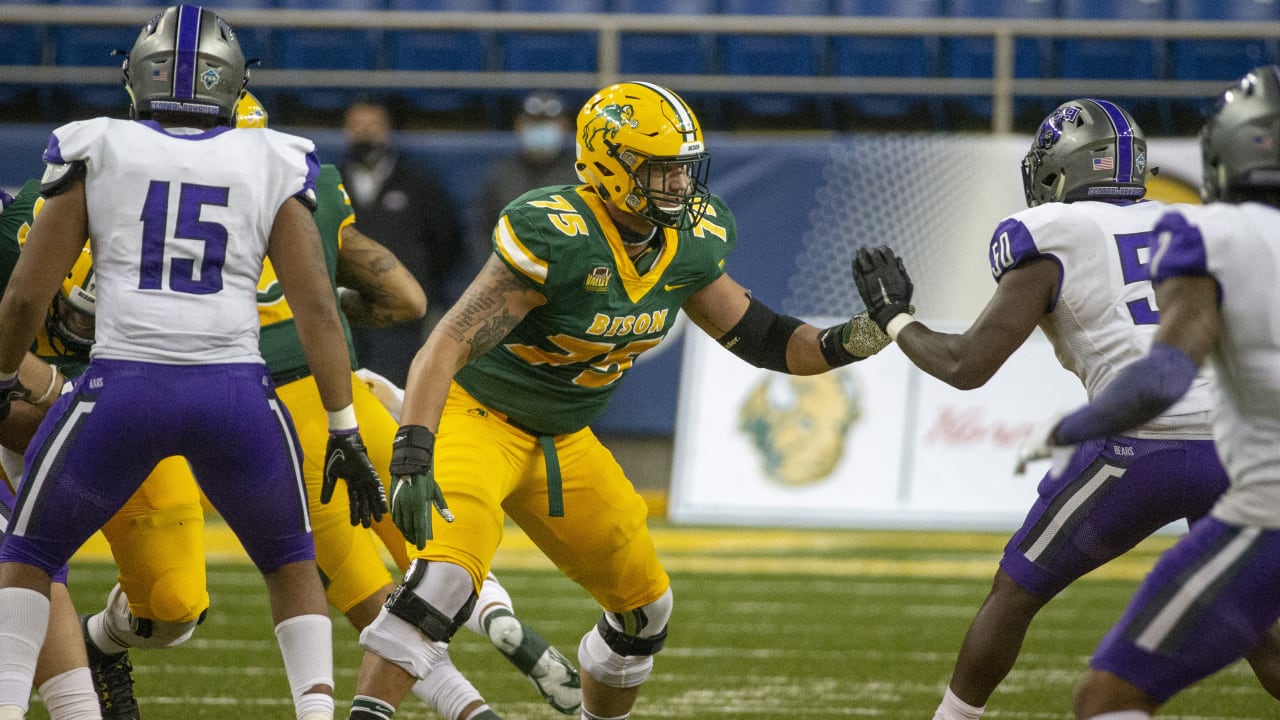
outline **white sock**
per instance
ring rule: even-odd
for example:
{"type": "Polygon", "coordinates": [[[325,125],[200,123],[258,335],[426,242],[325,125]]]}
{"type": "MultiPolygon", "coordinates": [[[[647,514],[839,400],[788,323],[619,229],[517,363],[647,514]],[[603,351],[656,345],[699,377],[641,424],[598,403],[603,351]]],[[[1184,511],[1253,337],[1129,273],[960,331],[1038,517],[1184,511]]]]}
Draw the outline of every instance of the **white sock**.
{"type": "Polygon", "coordinates": [[[955,695],[948,685],[941,702],[935,713],[933,720],[978,720],[984,712],[984,707],[976,707],[968,704],[955,695]]]}
{"type": "Polygon", "coordinates": [[[334,686],[333,673],[332,628],[328,615],[308,614],[288,618],[275,626],[275,634],[282,653],[287,677],[298,717],[302,718],[307,712],[328,709],[329,715],[333,714],[334,702],[331,694],[306,692],[316,685],[327,686],[331,693],[334,686]]]}
{"type": "Polygon", "coordinates": [[[46,680],[39,688],[39,694],[49,713],[51,720],[102,720],[99,701],[94,687],[90,670],[86,666],[72,669],[46,680]]]}
{"type": "Polygon", "coordinates": [[[465,623],[466,627],[479,635],[487,637],[483,622],[485,616],[494,610],[503,609],[513,613],[513,608],[510,595],[499,582],[495,575],[489,573],[482,584],[473,611],[465,623]]]}
{"type": "Polygon", "coordinates": [[[17,706],[24,714],[28,708],[37,660],[47,633],[50,607],[50,599],[38,591],[17,587],[0,589],[0,707],[17,706]]]}
{"type": "Polygon", "coordinates": [[[426,678],[415,683],[412,689],[413,694],[430,707],[434,708],[445,720],[466,720],[461,717],[464,709],[470,704],[476,701],[484,701],[479,691],[454,667],[448,654],[444,654],[432,667],[426,678]]]}
{"type": "Polygon", "coordinates": [[[1114,711],[1092,716],[1090,720],[1149,720],[1153,717],[1144,711],[1140,710],[1125,710],[1121,711],[1114,711]]]}

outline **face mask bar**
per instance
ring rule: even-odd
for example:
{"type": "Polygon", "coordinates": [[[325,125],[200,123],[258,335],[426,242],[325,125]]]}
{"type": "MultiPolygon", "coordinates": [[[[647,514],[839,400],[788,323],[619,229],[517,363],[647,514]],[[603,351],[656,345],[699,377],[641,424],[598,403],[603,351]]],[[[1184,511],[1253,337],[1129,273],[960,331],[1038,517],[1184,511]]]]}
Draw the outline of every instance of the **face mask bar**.
{"type": "Polygon", "coordinates": [[[706,203],[710,195],[707,183],[709,172],[710,156],[704,152],[695,156],[656,158],[645,159],[632,173],[636,186],[634,194],[645,201],[640,212],[644,217],[661,226],[685,230],[692,228],[700,222],[705,212],[706,203]]]}

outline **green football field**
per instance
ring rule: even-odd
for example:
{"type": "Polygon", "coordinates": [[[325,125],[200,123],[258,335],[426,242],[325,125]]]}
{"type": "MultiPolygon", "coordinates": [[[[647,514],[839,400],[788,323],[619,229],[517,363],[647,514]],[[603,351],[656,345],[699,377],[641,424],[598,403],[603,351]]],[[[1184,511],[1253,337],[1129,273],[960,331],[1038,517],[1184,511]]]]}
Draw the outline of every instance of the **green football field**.
{"type": "MultiPolygon", "coordinates": [[[[658,523],[654,527],[659,549],[672,574],[676,604],[668,641],[631,717],[636,718],[844,719],[861,717],[929,720],[946,684],[962,634],[987,591],[1005,536],[980,534],[674,528],[658,523]]],[[[137,690],[144,718],[293,718],[292,708],[260,578],[250,566],[214,542],[208,575],[213,609],[193,640],[174,650],[133,652],[137,690]]],[[[986,718],[1070,719],[1071,696],[1097,641],[1121,611],[1140,578],[1172,538],[1160,536],[1074,586],[1047,607],[1033,625],[1017,667],[991,700],[986,718]]],[[[598,609],[582,590],[559,575],[518,531],[510,529],[494,569],[513,595],[517,612],[573,659],[579,637],[597,618],[598,609]]],[[[463,629],[452,644],[455,662],[503,717],[511,719],[562,718],[543,703],[532,686],[483,639],[463,629]]],[[[1196,720],[1280,717],[1280,708],[1258,685],[1246,665],[1238,664],[1174,699],[1160,716],[1196,720]]],[[[71,589],[81,611],[99,606],[114,579],[114,567],[90,550],[72,562],[71,589]]],[[[353,692],[360,655],[353,629],[334,615],[338,718],[343,718],[353,692]]],[[[406,720],[438,717],[411,697],[396,716],[406,720]]],[[[37,701],[29,717],[48,718],[37,701]]]]}

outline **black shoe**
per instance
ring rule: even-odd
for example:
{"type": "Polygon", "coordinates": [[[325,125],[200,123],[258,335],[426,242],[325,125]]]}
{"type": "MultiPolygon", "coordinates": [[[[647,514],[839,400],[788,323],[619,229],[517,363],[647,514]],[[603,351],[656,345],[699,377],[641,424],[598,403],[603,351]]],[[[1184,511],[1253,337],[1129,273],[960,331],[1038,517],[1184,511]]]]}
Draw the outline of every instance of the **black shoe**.
{"type": "Polygon", "coordinates": [[[140,715],[133,690],[132,668],[127,651],[111,654],[104,653],[92,642],[87,628],[88,614],[81,614],[80,619],[93,682],[100,704],[103,720],[140,720],[140,715]]]}

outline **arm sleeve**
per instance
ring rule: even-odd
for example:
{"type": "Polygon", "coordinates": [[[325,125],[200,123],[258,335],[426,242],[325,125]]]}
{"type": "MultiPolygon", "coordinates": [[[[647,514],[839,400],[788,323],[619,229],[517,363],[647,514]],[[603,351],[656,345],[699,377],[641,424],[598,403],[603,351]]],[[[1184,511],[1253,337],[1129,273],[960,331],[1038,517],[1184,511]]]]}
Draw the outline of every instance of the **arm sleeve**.
{"type": "Polygon", "coordinates": [[[1123,369],[1103,392],[1088,404],[1063,418],[1053,432],[1054,444],[1065,445],[1078,443],[1085,440],[1119,433],[1141,424],[1159,415],[1170,407],[1187,392],[1199,371],[1193,360],[1180,349],[1163,343],[1154,343],[1148,355],[1123,369]]]}

